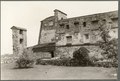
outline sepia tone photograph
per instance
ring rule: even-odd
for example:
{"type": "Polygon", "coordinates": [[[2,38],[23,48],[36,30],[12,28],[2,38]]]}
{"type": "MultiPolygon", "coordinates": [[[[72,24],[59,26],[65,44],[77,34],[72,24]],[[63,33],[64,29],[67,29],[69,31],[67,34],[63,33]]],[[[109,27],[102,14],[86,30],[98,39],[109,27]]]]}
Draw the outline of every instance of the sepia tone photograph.
{"type": "Polygon", "coordinates": [[[117,80],[118,66],[118,1],[1,1],[1,80],[97,80],[95,79],[102,80],[117,80]]]}

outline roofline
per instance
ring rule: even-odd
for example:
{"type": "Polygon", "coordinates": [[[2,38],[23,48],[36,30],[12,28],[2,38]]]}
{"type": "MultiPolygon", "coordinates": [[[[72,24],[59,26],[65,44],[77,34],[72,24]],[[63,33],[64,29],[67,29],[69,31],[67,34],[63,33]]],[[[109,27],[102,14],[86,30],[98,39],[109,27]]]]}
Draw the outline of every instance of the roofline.
{"type": "Polygon", "coordinates": [[[44,18],[46,19],[40,20],[42,21],[46,20],[50,18],[54,18],[56,16],[50,16],[48,17],[44,18]]]}
{"type": "Polygon", "coordinates": [[[11,29],[15,29],[27,31],[27,29],[19,27],[13,26],[12,25],[11,29]]]}
{"type": "MultiPolygon", "coordinates": [[[[107,12],[97,13],[86,15],[74,17],[69,18],[65,19],[64,18],[63,21],[66,20],[72,19],[80,17],[90,16],[99,14],[103,14],[107,13],[116,12],[118,13],[118,10],[114,10],[116,11],[111,11],[107,12]]],[[[58,20],[61,21],[62,21],[62,20],[58,20]]]]}

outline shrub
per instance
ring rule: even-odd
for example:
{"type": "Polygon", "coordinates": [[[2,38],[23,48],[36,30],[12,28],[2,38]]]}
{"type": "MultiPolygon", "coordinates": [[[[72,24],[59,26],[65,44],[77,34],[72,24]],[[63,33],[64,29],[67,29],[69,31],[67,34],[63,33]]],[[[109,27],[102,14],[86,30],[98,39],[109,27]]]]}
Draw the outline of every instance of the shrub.
{"type": "Polygon", "coordinates": [[[63,58],[65,59],[53,59],[55,60],[51,59],[47,60],[49,59],[45,60],[47,59],[38,59],[36,60],[36,64],[47,65],[51,65],[64,66],[70,66],[70,60],[72,59],[68,58],[63,58]]]}
{"type": "Polygon", "coordinates": [[[118,63],[116,61],[116,63],[108,60],[104,60],[102,61],[97,61],[95,64],[95,66],[108,68],[113,67],[118,67],[118,63]]]}
{"type": "Polygon", "coordinates": [[[78,65],[83,66],[93,65],[92,61],[89,56],[89,53],[90,51],[84,47],[80,47],[79,49],[73,52],[73,63],[72,61],[73,65],[77,65],[76,66],[78,65]]]}
{"type": "Polygon", "coordinates": [[[100,41],[98,43],[101,49],[102,48],[104,51],[102,55],[104,55],[104,59],[109,60],[111,60],[108,66],[108,64],[103,65],[105,64],[101,64],[102,66],[107,67],[118,67],[118,51],[117,53],[118,47],[118,40],[117,39],[113,39],[105,43],[100,41]]]}
{"type": "Polygon", "coordinates": [[[19,58],[18,60],[17,58],[16,64],[16,68],[29,68],[33,67],[35,61],[34,58],[31,57],[30,59],[30,56],[27,51],[28,50],[24,50],[23,53],[19,58]]]}

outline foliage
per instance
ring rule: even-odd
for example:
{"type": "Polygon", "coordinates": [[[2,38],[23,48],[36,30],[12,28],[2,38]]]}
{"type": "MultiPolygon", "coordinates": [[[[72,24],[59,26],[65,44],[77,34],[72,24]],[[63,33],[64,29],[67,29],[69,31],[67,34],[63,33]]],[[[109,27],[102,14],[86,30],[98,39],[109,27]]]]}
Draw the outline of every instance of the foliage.
{"type": "MultiPolygon", "coordinates": [[[[117,63],[118,65],[117,61],[118,63],[118,56],[117,52],[118,48],[118,40],[114,38],[115,39],[111,39],[110,35],[109,34],[110,29],[109,31],[110,27],[108,27],[104,26],[106,27],[102,26],[105,25],[104,23],[99,27],[100,33],[101,31],[100,35],[102,39],[102,41],[98,41],[98,44],[100,48],[104,50],[103,54],[101,54],[105,56],[103,57],[108,60],[112,60],[109,64],[110,66],[118,66],[117,63]],[[108,28],[108,29],[107,30],[107,28],[108,28]],[[110,63],[111,63],[111,64],[110,65],[110,63]],[[115,64],[116,65],[114,65],[114,64],[115,64]]],[[[107,65],[106,63],[105,65],[107,65]]],[[[104,65],[104,64],[103,63],[103,65],[104,65]]]]}
{"type": "Polygon", "coordinates": [[[90,51],[84,47],[80,47],[79,49],[73,52],[73,60],[72,60],[74,63],[74,65],[79,66],[84,66],[93,65],[93,63],[89,56],[89,53],[90,51]]]}
{"type": "Polygon", "coordinates": [[[16,62],[17,69],[18,68],[29,68],[33,67],[35,61],[34,58],[31,57],[30,59],[30,54],[26,51],[28,50],[24,50],[23,53],[16,62]]]}
{"type": "Polygon", "coordinates": [[[68,58],[64,59],[66,58],[62,59],[53,59],[55,60],[51,59],[53,60],[49,59],[50,60],[46,59],[48,60],[42,59],[37,59],[36,64],[47,65],[51,65],[64,66],[70,66],[70,60],[72,59],[68,58]]]}

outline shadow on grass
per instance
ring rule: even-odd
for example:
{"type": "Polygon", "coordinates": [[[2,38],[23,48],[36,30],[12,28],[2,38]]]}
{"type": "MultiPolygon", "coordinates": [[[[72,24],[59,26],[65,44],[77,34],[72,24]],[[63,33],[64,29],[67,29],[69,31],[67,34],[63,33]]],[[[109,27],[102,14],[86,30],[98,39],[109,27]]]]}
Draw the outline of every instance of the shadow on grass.
{"type": "Polygon", "coordinates": [[[35,67],[24,67],[18,68],[20,67],[15,67],[11,69],[30,69],[35,67]]]}

